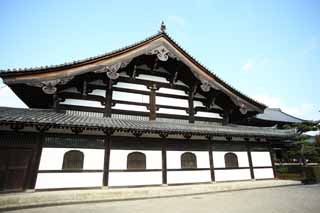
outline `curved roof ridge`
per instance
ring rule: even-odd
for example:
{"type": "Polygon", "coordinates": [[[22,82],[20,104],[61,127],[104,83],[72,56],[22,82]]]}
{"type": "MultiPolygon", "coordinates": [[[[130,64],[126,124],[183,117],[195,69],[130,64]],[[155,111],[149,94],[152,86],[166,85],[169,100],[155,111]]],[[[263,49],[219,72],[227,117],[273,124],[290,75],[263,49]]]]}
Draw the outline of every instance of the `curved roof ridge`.
{"type": "Polygon", "coordinates": [[[145,39],[115,50],[91,57],[66,63],[54,65],[28,68],[22,69],[21,68],[17,69],[16,68],[11,70],[10,69],[4,70],[0,70],[0,76],[8,76],[11,74],[22,72],[26,72],[30,73],[37,72],[49,72],[64,68],[76,66],[80,66],[83,64],[90,63],[97,60],[102,60],[106,57],[111,56],[115,54],[119,54],[123,51],[142,45],[146,42],[150,42],[154,39],[158,37],[164,37],[174,46],[186,56],[190,60],[198,66],[216,81],[221,84],[225,87],[237,93],[240,97],[244,98],[257,105],[261,108],[265,108],[268,107],[264,104],[246,95],[242,92],[232,86],[225,81],[221,78],[213,71],[212,71],[200,62],[190,54],[183,48],[173,39],[169,35],[169,34],[163,31],[161,31],[145,39]]]}

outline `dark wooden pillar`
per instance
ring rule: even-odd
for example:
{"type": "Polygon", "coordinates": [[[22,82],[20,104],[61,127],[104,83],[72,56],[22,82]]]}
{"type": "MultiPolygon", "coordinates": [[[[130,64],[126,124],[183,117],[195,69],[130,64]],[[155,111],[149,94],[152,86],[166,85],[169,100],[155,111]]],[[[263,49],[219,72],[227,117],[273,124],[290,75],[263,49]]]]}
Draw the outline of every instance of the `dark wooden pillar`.
{"type": "Polygon", "coordinates": [[[36,182],[37,180],[37,176],[39,168],[42,152],[43,146],[45,139],[45,131],[46,131],[51,127],[47,126],[39,125],[35,128],[39,131],[39,135],[36,148],[35,155],[33,162],[31,165],[33,165],[32,167],[30,179],[29,183],[27,187],[29,189],[35,189],[36,182]]]}
{"type": "Polygon", "coordinates": [[[111,79],[109,79],[106,91],[105,104],[105,111],[104,116],[107,117],[111,117],[112,103],[112,96],[113,90],[112,86],[113,82],[111,79]]]}
{"type": "Polygon", "coordinates": [[[156,120],[156,92],[157,88],[155,84],[151,87],[150,88],[149,105],[150,105],[149,120],[156,120]]]}
{"type": "Polygon", "coordinates": [[[108,186],[109,174],[110,157],[111,143],[111,134],[113,134],[109,131],[105,131],[104,145],[104,151],[105,149],[104,156],[104,160],[103,177],[103,186],[108,186]]]}
{"type": "Polygon", "coordinates": [[[253,179],[255,179],[253,165],[252,161],[251,150],[249,145],[247,145],[247,152],[249,164],[250,170],[251,179],[255,180],[253,179]]]}
{"type": "Polygon", "coordinates": [[[167,154],[166,156],[167,148],[167,144],[168,143],[164,142],[162,144],[162,183],[163,185],[167,185],[167,154]]]}
{"type": "Polygon", "coordinates": [[[275,178],[277,178],[276,170],[274,161],[273,152],[274,154],[272,147],[269,148],[269,149],[271,164],[272,162],[272,166],[274,177],[275,178]]]}
{"type": "Polygon", "coordinates": [[[194,113],[194,108],[193,95],[194,97],[193,92],[189,92],[188,104],[189,106],[188,112],[189,114],[189,123],[193,123],[195,122],[194,113]]]}
{"type": "Polygon", "coordinates": [[[212,150],[213,152],[212,145],[212,137],[207,137],[208,139],[208,145],[209,159],[210,171],[211,177],[211,181],[214,182],[215,180],[214,165],[213,155],[212,150]]]}

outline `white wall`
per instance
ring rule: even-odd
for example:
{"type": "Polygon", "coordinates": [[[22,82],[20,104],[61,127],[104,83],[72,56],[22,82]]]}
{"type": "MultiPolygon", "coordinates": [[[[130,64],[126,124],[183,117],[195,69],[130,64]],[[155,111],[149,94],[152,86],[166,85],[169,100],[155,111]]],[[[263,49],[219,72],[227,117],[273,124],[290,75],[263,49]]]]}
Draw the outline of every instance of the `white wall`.
{"type": "Polygon", "coordinates": [[[133,111],[148,112],[149,112],[149,111],[146,106],[133,105],[123,104],[116,104],[116,105],[111,108],[113,109],[126,110],[133,111]]]}
{"type": "Polygon", "coordinates": [[[167,114],[182,115],[188,115],[188,112],[187,114],[186,110],[171,109],[167,108],[161,108],[156,112],[159,113],[167,114]]]}
{"type": "Polygon", "coordinates": [[[161,151],[147,150],[119,150],[111,149],[110,154],[110,163],[109,168],[112,170],[118,169],[121,170],[127,169],[127,157],[129,153],[136,152],[140,152],[145,154],[146,156],[146,169],[162,169],[162,156],[161,151]]]}
{"type": "Polygon", "coordinates": [[[211,177],[210,170],[196,170],[194,171],[168,171],[167,174],[167,183],[170,184],[189,183],[211,182],[211,177]]]}
{"type": "Polygon", "coordinates": [[[170,83],[166,78],[157,76],[149,75],[142,74],[138,76],[137,75],[136,79],[140,79],[153,81],[157,82],[170,83]]]}
{"type": "Polygon", "coordinates": [[[214,167],[217,168],[225,168],[225,163],[224,158],[225,154],[230,152],[233,153],[237,155],[238,159],[239,167],[249,167],[249,165],[248,156],[246,151],[241,151],[233,152],[229,151],[229,152],[221,151],[213,151],[213,155],[214,167]]]}
{"type": "Polygon", "coordinates": [[[176,107],[186,107],[187,109],[188,105],[188,100],[184,99],[170,98],[158,96],[156,98],[156,104],[159,105],[178,106],[176,107]]]}
{"type": "Polygon", "coordinates": [[[250,170],[251,169],[232,169],[228,170],[215,170],[215,180],[218,181],[223,181],[240,180],[246,180],[251,179],[250,170]]]}
{"type": "Polygon", "coordinates": [[[214,118],[220,119],[222,118],[218,113],[208,112],[204,112],[200,111],[198,112],[193,116],[199,117],[214,118]]]}
{"type": "Polygon", "coordinates": [[[271,168],[263,168],[259,169],[254,169],[255,180],[256,179],[261,179],[274,178],[273,169],[271,168]]]}
{"type": "Polygon", "coordinates": [[[61,102],[60,103],[60,104],[71,105],[80,106],[95,107],[100,108],[104,108],[104,106],[100,103],[102,102],[96,101],[86,100],[70,99],[65,99],[65,101],[61,102]]]}
{"type": "Polygon", "coordinates": [[[105,97],[106,95],[106,90],[96,89],[94,90],[90,93],[87,94],[92,95],[102,96],[105,97]]]}
{"type": "Polygon", "coordinates": [[[189,96],[184,92],[186,91],[174,89],[169,88],[165,88],[161,87],[160,89],[155,92],[158,93],[170,94],[184,96],[189,96]]]}
{"type": "Polygon", "coordinates": [[[272,164],[270,154],[269,152],[251,152],[253,167],[266,166],[272,166],[272,164]]]}
{"type": "Polygon", "coordinates": [[[158,185],[162,184],[162,173],[161,171],[157,171],[153,172],[149,171],[151,172],[110,172],[109,175],[109,186],[125,186],[144,185],[158,185]]]}
{"type": "Polygon", "coordinates": [[[118,91],[113,91],[113,95],[112,96],[113,100],[119,100],[132,102],[145,103],[149,103],[149,97],[148,95],[144,95],[135,93],[122,92],[118,91]]]}
{"type": "MultiPolygon", "coordinates": [[[[81,187],[91,187],[102,186],[102,182],[103,172],[60,172],[58,173],[38,173],[36,185],[36,189],[64,188],[81,187]]],[[[39,168],[39,170],[60,170],[62,171],[63,159],[65,153],[71,150],[78,150],[84,153],[84,161],[83,170],[103,170],[104,154],[104,149],[85,149],[63,148],[43,148],[39,168]]]]}
{"type": "MultiPolygon", "coordinates": [[[[167,169],[180,169],[181,167],[181,155],[186,152],[190,152],[188,151],[167,151],[167,169]]],[[[210,168],[209,159],[209,155],[208,151],[189,151],[192,153],[196,155],[197,161],[197,168],[210,168]]]]}
{"type": "Polygon", "coordinates": [[[123,82],[119,82],[115,85],[113,85],[113,87],[120,88],[132,89],[144,91],[151,91],[144,85],[139,84],[127,83],[123,82]]]}
{"type": "Polygon", "coordinates": [[[43,148],[40,161],[39,170],[60,170],[62,169],[63,161],[64,154],[68,151],[73,150],[78,150],[84,153],[84,162],[83,169],[86,170],[91,170],[89,169],[96,170],[103,169],[104,155],[104,150],[102,149],[86,149],[66,148],[43,148]]]}
{"type": "Polygon", "coordinates": [[[95,187],[102,186],[103,176],[103,172],[92,172],[88,173],[80,172],[78,173],[38,173],[36,185],[35,189],[42,189],[63,188],[84,187],[95,187]]]}

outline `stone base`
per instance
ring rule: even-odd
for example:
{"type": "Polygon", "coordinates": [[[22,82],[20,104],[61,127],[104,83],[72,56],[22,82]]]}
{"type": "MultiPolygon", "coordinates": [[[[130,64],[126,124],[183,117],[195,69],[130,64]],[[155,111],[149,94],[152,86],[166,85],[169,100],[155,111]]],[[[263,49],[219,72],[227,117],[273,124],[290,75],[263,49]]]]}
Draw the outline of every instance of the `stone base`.
{"type": "Polygon", "coordinates": [[[215,182],[215,184],[210,183],[204,184],[196,184],[161,187],[162,186],[127,188],[114,188],[102,187],[102,189],[109,189],[107,190],[96,189],[88,190],[67,190],[47,191],[43,191],[31,193],[26,193],[2,194],[0,197],[0,211],[20,208],[45,206],[52,205],[73,204],[87,202],[101,202],[125,200],[144,199],[180,196],[195,195],[219,192],[227,191],[244,190],[261,188],[300,185],[301,181],[281,180],[261,180],[253,181],[226,182],[215,182]]]}

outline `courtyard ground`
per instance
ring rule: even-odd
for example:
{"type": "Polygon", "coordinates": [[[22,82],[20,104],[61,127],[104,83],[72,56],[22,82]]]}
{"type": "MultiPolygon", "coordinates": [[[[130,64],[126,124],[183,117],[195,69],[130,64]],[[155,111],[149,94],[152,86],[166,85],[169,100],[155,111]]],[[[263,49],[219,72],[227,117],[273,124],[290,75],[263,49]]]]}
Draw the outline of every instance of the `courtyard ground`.
{"type": "Polygon", "coordinates": [[[317,185],[303,185],[283,187],[273,188],[256,189],[237,191],[223,192],[210,194],[189,196],[140,200],[93,203],[35,208],[17,210],[9,212],[16,213],[56,213],[75,212],[79,213],[84,212],[90,212],[127,213],[131,212],[148,213],[196,213],[210,213],[214,212],[221,213],[231,213],[235,212],[240,213],[277,213],[290,213],[320,213],[320,184],[317,185]]]}

